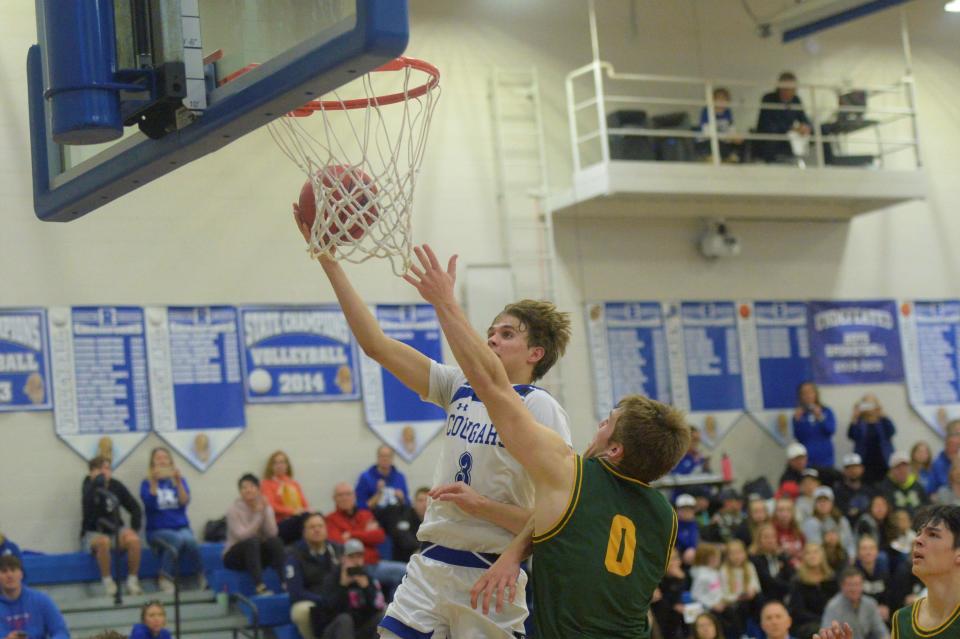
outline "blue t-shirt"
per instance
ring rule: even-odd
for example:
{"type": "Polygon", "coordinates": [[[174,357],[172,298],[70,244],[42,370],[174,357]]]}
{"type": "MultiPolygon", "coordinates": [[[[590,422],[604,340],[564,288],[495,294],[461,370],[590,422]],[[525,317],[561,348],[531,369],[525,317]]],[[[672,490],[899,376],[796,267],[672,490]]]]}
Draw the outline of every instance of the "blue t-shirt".
{"type": "Polygon", "coordinates": [[[833,439],[836,428],[835,417],[831,409],[825,406],[821,406],[821,419],[817,420],[814,412],[806,409],[800,418],[793,417],[793,432],[795,439],[806,447],[808,456],[808,464],[815,468],[832,468],[835,464],[835,457],[833,439]]]}
{"type": "MultiPolygon", "coordinates": [[[[149,481],[144,478],[140,488],[140,495],[145,508],[146,516],[146,528],[148,532],[165,529],[178,529],[190,526],[186,511],[186,506],[179,503],[178,491],[173,479],[162,479],[157,482],[157,495],[151,495],[149,481]]],[[[191,494],[186,479],[182,479],[187,495],[191,494]]]]}
{"type": "MultiPolygon", "coordinates": [[[[409,496],[405,476],[395,466],[391,466],[389,474],[385,476],[381,475],[375,464],[360,475],[355,489],[358,508],[368,509],[367,501],[377,492],[377,482],[384,479],[386,488],[393,489],[400,489],[403,494],[405,503],[409,503],[409,496]]],[[[385,496],[386,503],[382,503],[378,505],[389,505],[395,501],[389,495],[385,496]]]]}
{"type": "Polygon", "coordinates": [[[172,639],[172,636],[169,630],[165,628],[161,629],[157,635],[153,635],[145,624],[138,623],[133,626],[128,639],[172,639]]]}
{"type": "Polygon", "coordinates": [[[69,633],[62,615],[50,597],[44,593],[23,586],[20,596],[14,600],[7,599],[0,593],[0,637],[5,637],[14,631],[24,631],[30,639],[69,639],[69,633]]]}

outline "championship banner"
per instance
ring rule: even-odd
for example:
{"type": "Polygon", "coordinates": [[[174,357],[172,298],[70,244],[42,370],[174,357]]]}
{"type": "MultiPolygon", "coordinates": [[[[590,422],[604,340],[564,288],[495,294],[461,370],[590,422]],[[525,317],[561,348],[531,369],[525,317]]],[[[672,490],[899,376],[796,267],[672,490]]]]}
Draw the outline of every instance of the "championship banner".
{"type": "Polygon", "coordinates": [[[359,400],[357,347],[342,311],[335,305],[318,306],[253,306],[240,308],[240,322],[244,355],[242,359],[246,401],[252,403],[309,402],[359,400]]]}
{"type": "Polygon", "coordinates": [[[48,315],[54,397],[56,434],[85,459],[89,460],[99,455],[111,457],[116,468],[151,431],[151,411],[143,308],[120,306],[115,307],[58,307],[50,309],[48,315]]]}
{"type": "Polygon", "coordinates": [[[712,448],[744,413],[743,379],[737,324],[737,308],[733,302],[725,301],[706,302],[685,302],[669,305],[665,317],[673,404],[689,413],[689,422],[700,429],[704,443],[712,448]]]}
{"type": "Polygon", "coordinates": [[[240,360],[238,317],[237,309],[227,306],[148,308],[146,328],[154,430],[159,436],[200,471],[205,471],[242,432],[245,426],[244,393],[240,360]]]}
{"type": "Polygon", "coordinates": [[[812,369],[810,357],[807,304],[799,301],[745,301],[739,303],[738,325],[743,365],[745,405],[750,415],[783,446],[792,440],[791,417],[796,405],[796,390],[802,382],[812,380],[812,369]]]}
{"type": "Polygon", "coordinates": [[[38,308],[0,309],[0,412],[48,410],[52,409],[49,348],[46,310],[38,308]]]}
{"type": "Polygon", "coordinates": [[[809,301],[810,344],[814,379],[818,384],[869,384],[899,382],[903,380],[903,372],[896,304],[893,300],[867,300],[863,301],[809,301]]]}
{"type": "Polygon", "coordinates": [[[960,300],[902,302],[900,306],[900,332],[903,351],[903,361],[909,401],[912,407],[933,430],[944,437],[946,424],[951,420],[960,418],[960,300]]]}
{"type": "MultiPolygon", "coordinates": [[[[360,361],[363,389],[363,401],[367,423],[372,430],[407,462],[412,461],[445,425],[445,411],[436,405],[424,401],[400,382],[396,377],[373,360],[362,354],[360,361]]],[[[441,329],[432,305],[379,305],[371,309],[387,337],[397,340],[415,349],[435,361],[442,362],[442,350],[441,329]]]]}
{"type": "Polygon", "coordinates": [[[620,399],[629,394],[639,394],[668,404],[672,402],[670,387],[670,367],[667,355],[667,343],[661,302],[606,302],[586,305],[587,330],[594,375],[596,411],[598,420],[605,419],[620,399]]]}

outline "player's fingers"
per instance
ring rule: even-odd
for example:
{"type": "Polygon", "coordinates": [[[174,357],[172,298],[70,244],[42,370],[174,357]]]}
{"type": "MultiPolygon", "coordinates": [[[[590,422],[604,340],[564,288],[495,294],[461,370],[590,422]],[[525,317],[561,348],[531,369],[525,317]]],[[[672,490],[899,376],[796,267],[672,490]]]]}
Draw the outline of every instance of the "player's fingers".
{"type": "Polygon", "coordinates": [[[447,270],[448,275],[454,278],[456,277],[456,266],[458,255],[454,254],[449,260],[447,270]]]}
{"type": "Polygon", "coordinates": [[[431,267],[437,270],[441,269],[440,265],[435,253],[432,249],[428,244],[424,244],[423,247],[424,252],[428,259],[431,267]]]}
{"type": "Polygon", "coordinates": [[[509,596],[509,602],[512,603],[515,601],[517,593],[518,587],[517,589],[517,584],[518,583],[514,582],[510,589],[509,596]]]}
{"type": "Polygon", "coordinates": [[[495,586],[494,580],[491,577],[487,582],[484,589],[482,610],[484,615],[489,615],[491,597],[495,586]]]}
{"type": "Polygon", "coordinates": [[[419,280],[416,279],[407,274],[403,274],[402,279],[403,279],[415,287],[419,288],[419,280]]]}
{"type": "Polygon", "coordinates": [[[503,607],[503,603],[504,589],[508,586],[501,581],[498,585],[496,590],[497,592],[495,608],[496,612],[498,613],[502,612],[503,607]]]}
{"type": "Polygon", "coordinates": [[[423,250],[420,246],[415,246],[414,251],[418,259],[422,265],[425,271],[431,268],[430,262],[423,250]]]}
{"type": "Polygon", "coordinates": [[[487,577],[485,573],[474,585],[471,589],[470,594],[471,608],[476,609],[477,607],[479,594],[482,590],[483,586],[485,583],[487,577]]]}

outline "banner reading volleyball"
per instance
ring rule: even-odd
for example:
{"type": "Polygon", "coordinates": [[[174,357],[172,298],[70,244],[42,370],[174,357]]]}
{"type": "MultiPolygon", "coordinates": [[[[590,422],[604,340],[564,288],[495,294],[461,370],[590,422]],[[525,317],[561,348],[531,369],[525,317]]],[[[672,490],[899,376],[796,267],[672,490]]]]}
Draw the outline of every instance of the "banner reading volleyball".
{"type": "Polygon", "coordinates": [[[667,343],[661,302],[606,302],[586,305],[587,326],[595,386],[595,406],[598,419],[604,419],[623,396],[630,394],[640,394],[665,403],[671,403],[670,382],[670,367],[667,355],[667,343]]]}
{"type": "Polygon", "coordinates": [[[49,346],[46,311],[39,308],[0,309],[0,412],[50,410],[52,405],[49,363],[49,346]]]}
{"type": "Polygon", "coordinates": [[[357,348],[342,311],[335,305],[317,306],[254,306],[240,308],[241,333],[244,350],[243,367],[247,402],[254,403],[337,401],[359,399],[357,348]]]}
{"type": "Polygon", "coordinates": [[[237,309],[227,306],[198,307],[147,308],[147,333],[154,431],[199,470],[205,471],[243,431],[245,426],[244,393],[241,371],[237,309]]]}
{"type": "MultiPolygon", "coordinates": [[[[364,354],[360,360],[365,414],[368,425],[384,442],[396,450],[405,461],[411,462],[444,426],[446,417],[444,409],[424,401],[400,382],[396,377],[364,354]]],[[[379,305],[371,309],[387,337],[400,341],[438,362],[443,362],[441,332],[434,308],[430,305],[379,305]]]]}
{"type": "Polygon", "coordinates": [[[138,307],[105,306],[101,307],[59,307],[49,309],[48,315],[55,410],[55,428],[57,435],[86,460],[99,455],[111,458],[115,467],[146,437],[152,426],[143,308],[138,307]]]}
{"type": "Polygon", "coordinates": [[[705,443],[710,446],[715,445],[744,413],[743,376],[735,304],[728,301],[687,302],[666,305],[665,320],[673,404],[688,412],[690,422],[699,428],[705,443]]]}
{"type": "Polygon", "coordinates": [[[912,407],[932,429],[943,437],[948,421],[960,418],[960,300],[904,302],[900,304],[900,332],[903,350],[903,361],[909,401],[912,407]]]}
{"type": "Polygon", "coordinates": [[[742,352],[745,402],[749,414],[782,445],[792,440],[791,417],[797,403],[796,390],[801,383],[812,379],[808,330],[807,303],[798,301],[745,301],[738,304],[738,327],[742,352]]]}
{"type": "Polygon", "coordinates": [[[903,371],[896,303],[891,300],[865,300],[861,301],[809,301],[810,344],[814,379],[819,384],[866,384],[899,382],[903,380],[903,371]]]}

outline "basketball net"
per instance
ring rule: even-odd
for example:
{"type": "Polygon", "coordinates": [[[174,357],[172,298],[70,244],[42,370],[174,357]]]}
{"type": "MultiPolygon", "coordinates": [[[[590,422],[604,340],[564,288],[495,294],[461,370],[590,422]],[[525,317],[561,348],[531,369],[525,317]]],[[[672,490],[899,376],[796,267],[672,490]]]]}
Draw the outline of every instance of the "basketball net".
{"type": "Polygon", "coordinates": [[[388,258],[394,273],[399,276],[407,271],[411,263],[412,235],[411,214],[416,180],[423,157],[428,131],[439,94],[439,70],[422,61],[401,57],[318,100],[313,101],[268,124],[269,133],[283,153],[299,167],[312,183],[316,214],[311,230],[308,253],[315,259],[325,256],[358,264],[372,258],[388,258]],[[346,91],[361,91],[365,97],[349,97],[346,91]],[[392,93],[387,87],[400,88],[392,93]]]}

